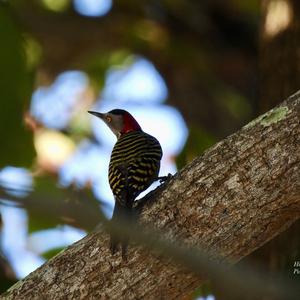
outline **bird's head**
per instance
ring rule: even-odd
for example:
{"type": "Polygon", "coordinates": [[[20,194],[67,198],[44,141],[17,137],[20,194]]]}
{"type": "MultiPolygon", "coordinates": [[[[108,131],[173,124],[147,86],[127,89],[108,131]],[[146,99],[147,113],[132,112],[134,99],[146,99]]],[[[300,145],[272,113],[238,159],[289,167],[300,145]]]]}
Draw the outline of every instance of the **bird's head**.
{"type": "Polygon", "coordinates": [[[134,131],[140,131],[142,130],[139,124],[138,123],[130,113],[124,110],[120,109],[115,109],[105,113],[96,112],[92,111],[88,111],[89,113],[98,117],[103,121],[106,123],[106,124],[118,138],[122,135],[129,132],[134,131]]]}

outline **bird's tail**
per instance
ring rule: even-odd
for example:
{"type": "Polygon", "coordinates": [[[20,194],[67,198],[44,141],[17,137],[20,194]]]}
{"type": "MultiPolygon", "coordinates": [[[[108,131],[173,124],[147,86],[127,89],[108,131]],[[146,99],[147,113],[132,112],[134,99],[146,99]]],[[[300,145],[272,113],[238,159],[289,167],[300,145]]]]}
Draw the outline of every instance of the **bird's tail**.
{"type": "MultiPolygon", "coordinates": [[[[120,222],[120,221],[127,222],[132,222],[133,220],[134,213],[132,208],[132,204],[124,206],[117,201],[116,201],[111,222],[114,222],[114,225],[119,226],[120,222]]],[[[110,239],[110,249],[112,254],[115,254],[118,250],[119,244],[121,244],[122,250],[122,257],[126,259],[126,255],[128,243],[128,238],[126,237],[120,237],[120,234],[116,235],[112,233],[110,239]]]]}

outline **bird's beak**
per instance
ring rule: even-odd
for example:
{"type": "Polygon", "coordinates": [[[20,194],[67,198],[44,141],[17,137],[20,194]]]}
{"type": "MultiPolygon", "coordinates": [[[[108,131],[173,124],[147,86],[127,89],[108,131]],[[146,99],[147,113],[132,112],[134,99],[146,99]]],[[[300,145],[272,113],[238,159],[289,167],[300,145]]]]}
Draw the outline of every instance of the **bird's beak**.
{"type": "Polygon", "coordinates": [[[104,118],[104,114],[99,112],[91,111],[89,111],[87,112],[98,117],[102,119],[104,118]]]}

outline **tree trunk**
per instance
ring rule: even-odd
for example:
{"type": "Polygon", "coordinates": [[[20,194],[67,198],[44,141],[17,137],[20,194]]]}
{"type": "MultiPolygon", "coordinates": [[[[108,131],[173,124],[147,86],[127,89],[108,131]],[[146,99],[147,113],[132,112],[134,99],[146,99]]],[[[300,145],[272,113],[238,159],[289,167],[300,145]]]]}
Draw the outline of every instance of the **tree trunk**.
{"type": "MultiPolygon", "coordinates": [[[[173,240],[181,238],[186,246],[195,246],[200,245],[235,263],[259,247],[290,226],[300,215],[300,91],[279,106],[253,121],[239,131],[219,143],[189,164],[168,183],[161,188],[146,202],[141,217],[141,223],[150,223],[163,233],[166,238],[173,240]]],[[[107,234],[97,231],[90,234],[53,258],[2,295],[1,299],[178,299],[190,293],[201,284],[201,278],[185,269],[135,246],[129,248],[128,261],[122,261],[121,256],[112,257],[109,252],[107,234]]]]}
{"type": "MultiPolygon", "coordinates": [[[[260,88],[260,96],[257,114],[263,113],[281,102],[285,98],[299,89],[300,85],[300,13],[300,2],[297,0],[287,0],[281,1],[265,0],[261,2],[263,16],[260,31],[260,73],[261,77],[260,88]]],[[[241,263],[247,263],[253,265],[263,265],[268,271],[269,277],[272,277],[274,273],[284,272],[291,269],[294,263],[300,256],[300,219],[290,227],[290,228],[244,259],[241,263]]],[[[255,297],[251,296],[245,297],[245,300],[249,299],[254,300],[261,300],[265,298],[258,295],[255,297]]]]}
{"type": "Polygon", "coordinates": [[[300,20],[300,2],[297,0],[291,0],[277,1],[265,0],[262,5],[263,19],[260,37],[260,73],[261,75],[260,90],[259,113],[263,113],[278,104],[284,99],[299,89],[300,85],[300,20]]]}

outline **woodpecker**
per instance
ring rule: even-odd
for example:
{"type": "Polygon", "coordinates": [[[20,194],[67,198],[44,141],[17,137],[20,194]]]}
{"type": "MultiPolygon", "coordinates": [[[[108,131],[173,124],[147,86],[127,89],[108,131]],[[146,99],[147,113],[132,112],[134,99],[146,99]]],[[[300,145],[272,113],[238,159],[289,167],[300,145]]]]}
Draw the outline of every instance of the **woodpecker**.
{"type": "MultiPolygon", "coordinates": [[[[119,218],[131,218],[133,203],[136,197],[150,186],[154,181],[159,179],[158,175],[160,167],[160,161],[162,157],[162,150],[160,144],[156,138],[144,132],[133,116],[127,111],[120,109],[115,109],[106,113],[102,113],[93,111],[88,111],[89,113],[98,117],[108,126],[117,137],[117,141],[112,150],[109,166],[109,183],[115,199],[115,205],[112,218],[112,221],[115,221],[119,218]]],[[[122,246],[122,257],[126,256],[127,243],[127,239],[119,240],[111,236],[110,248],[113,255],[117,251],[120,242],[122,246]]]]}

